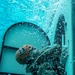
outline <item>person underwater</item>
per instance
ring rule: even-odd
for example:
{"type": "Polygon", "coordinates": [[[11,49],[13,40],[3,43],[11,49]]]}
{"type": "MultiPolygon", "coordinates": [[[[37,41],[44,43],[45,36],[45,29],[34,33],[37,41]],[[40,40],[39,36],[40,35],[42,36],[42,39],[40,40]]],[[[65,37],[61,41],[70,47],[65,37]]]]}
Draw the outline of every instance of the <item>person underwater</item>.
{"type": "Polygon", "coordinates": [[[33,74],[31,75],[64,75],[65,69],[66,68],[62,67],[61,63],[60,65],[61,54],[61,50],[60,45],[56,44],[52,47],[49,47],[49,46],[43,49],[44,50],[39,50],[34,47],[30,45],[25,45],[18,49],[15,54],[16,61],[20,64],[26,64],[26,72],[28,72],[29,74],[29,72],[33,74]]]}

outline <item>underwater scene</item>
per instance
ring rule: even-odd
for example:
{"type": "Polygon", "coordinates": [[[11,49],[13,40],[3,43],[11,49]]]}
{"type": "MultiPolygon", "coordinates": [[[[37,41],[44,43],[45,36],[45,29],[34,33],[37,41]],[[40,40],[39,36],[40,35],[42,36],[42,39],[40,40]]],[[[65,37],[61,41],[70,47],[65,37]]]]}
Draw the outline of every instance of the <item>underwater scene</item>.
{"type": "Polygon", "coordinates": [[[75,42],[74,44],[75,28],[74,24],[75,16],[74,18],[75,10],[75,1],[73,0],[2,0],[2,1],[0,0],[0,75],[75,75],[75,71],[74,73],[75,67],[75,57],[74,48],[75,42]]]}

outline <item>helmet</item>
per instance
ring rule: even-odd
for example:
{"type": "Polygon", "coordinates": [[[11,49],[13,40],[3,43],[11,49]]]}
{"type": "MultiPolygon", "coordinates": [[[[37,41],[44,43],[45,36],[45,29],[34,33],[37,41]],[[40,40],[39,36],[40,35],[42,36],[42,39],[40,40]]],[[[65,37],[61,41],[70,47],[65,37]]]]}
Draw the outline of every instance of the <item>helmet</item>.
{"type": "Polygon", "coordinates": [[[30,55],[30,51],[34,50],[32,49],[34,48],[30,45],[24,45],[23,47],[19,48],[16,52],[15,57],[18,63],[23,64],[27,63],[27,59],[30,55]]]}

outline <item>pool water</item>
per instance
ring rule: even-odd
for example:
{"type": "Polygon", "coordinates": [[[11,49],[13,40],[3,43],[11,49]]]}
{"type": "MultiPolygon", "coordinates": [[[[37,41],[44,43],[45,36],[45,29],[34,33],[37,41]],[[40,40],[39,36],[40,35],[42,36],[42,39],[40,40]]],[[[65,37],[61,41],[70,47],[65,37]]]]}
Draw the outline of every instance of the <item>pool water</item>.
{"type": "MultiPolygon", "coordinates": [[[[73,48],[72,31],[72,23],[71,19],[72,15],[70,14],[72,14],[71,10],[72,12],[72,8],[71,4],[72,6],[71,0],[2,0],[2,1],[0,0],[0,54],[1,56],[1,51],[3,39],[5,33],[8,28],[14,24],[20,22],[29,22],[34,24],[40,27],[47,35],[50,41],[51,45],[51,48],[54,44],[54,41],[55,33],[58,22],[59,17],[62,13],[64,16],[67,27],[66,25],[65,30],[65,45],[64,43],[62,47],[64,47],[62,48],[68,47],[68,52],[69,58],[68,56],[67,62],[65,68],[66,72],[67,70],[67,75],[73,75],[73,56],[72,52],[73,54],[73,50],[72,46],[73,48]]],[[[20,70],[19,68],[19,71],[20,73],[24,74],[25,72],[21,65],[19,65],[21,69],[21,73],[20,70]]],[[[7,53],[7,51],[5,51],[5,55],[8,56],[7,53]]],[[[9,71],[9,75],[11,72],[12,71],[9,71]]],[[[0,67],[0,72],[2,71],[0,67]]],[[[10,55],[10,56],[14,56],[12,55],[14,54],[10,55]]],[[[4,70],[6,70],[5,68],[4,70]]]]}

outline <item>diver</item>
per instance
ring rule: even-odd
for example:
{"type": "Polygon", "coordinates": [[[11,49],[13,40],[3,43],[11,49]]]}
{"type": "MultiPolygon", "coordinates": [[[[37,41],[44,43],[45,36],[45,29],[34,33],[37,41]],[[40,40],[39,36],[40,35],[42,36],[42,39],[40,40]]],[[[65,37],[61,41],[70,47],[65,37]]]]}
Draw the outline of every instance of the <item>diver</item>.
{"type": "MultiPolygon", "coordinates": [[[[25,45],[17,50],[16,53],[15,57],[16,57],[17,62],[20,64],[26,64],[26,72],[29,73],[29,72],[33,75],[65,75],[66,74],[64,65],[66,64],[64,63],[63,62],[61,58],[63,58],[62,55],[61,49],[60,45],[56,44],[52,47],[49,46],[43,49],[44,50],[39,50],[34,47],[30,45],[25,45]]],[[[67,58],[67,54],[66,57],[63,59],[67,58]]],[[[66,50],[65,48],[64,52],[66,50]]]]}

